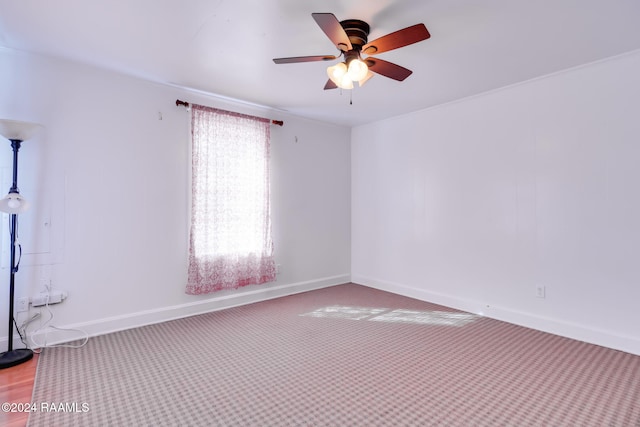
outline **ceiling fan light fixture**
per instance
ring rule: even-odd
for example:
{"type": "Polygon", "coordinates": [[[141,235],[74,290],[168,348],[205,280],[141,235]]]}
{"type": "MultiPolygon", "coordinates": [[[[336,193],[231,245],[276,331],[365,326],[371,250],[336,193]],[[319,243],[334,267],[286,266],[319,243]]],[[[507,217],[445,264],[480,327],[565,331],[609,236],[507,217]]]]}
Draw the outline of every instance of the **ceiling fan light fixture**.
{"type": "Polygon", "coordinates": [[[347,66],[345,62],[341,62],[333,66],[327,67],[327,73],[329,77],[339,88],[344,89],[353,89],[353,81],[349,75],[347,66]]]}
{"type": "Polygon", "coordinates": [[[327,67],[327,73],[329,77],[334,83],[338,84],[347,74],[348,69],[344,62],[341,62],[335,65],[327,67]]]}
{"type": "Polygon", "coordinates": [[[354,59],[349,62],[348,69],[347,73],[352,81],[360,81],[366,77],[368,72],[369,72],[368,67],[365,62],[359,59],[354,59]]]}
{"type": "Polygon", "coordinates": [[[353,89],[354,85],[354,82],[358,82],[360,86],[370,78],[372,74],[369,70],[367,64],[358,58],[354,58],[347,62],[341,62],[327,68],[327,74],[331,80],[341,89],[353,89]]]}

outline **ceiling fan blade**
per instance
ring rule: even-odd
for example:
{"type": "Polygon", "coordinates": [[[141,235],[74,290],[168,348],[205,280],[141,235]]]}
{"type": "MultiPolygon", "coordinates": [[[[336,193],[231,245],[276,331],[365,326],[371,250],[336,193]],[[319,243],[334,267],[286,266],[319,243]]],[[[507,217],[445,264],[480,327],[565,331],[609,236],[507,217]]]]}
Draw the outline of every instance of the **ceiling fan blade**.
{"type": "Polygon", "coordinates": [[[306,62],[323,61],[327,61],[336,59],[338,57],[331,55],[318,55],[314,56],[291,57],[283,58],[273,58],[274,63],[278,64],[295,63],[306,62]]]}
{"type": "Polygon", "coordinates": [[[319,26],[338,49],[344,52],[352,49],[352,46],[348,36],[338,20],[332,13],[312,13],[313,18],[319,26]]]}
{"type": "Polygon", "coordinates": [[[402,47],[428,39],[430,34],[424,24],[421,23],[402,29],[379,38],[368,43],[362,47],[362,52],[368,55],[376,54],[388,51],[402,47]]]}
{"type": "Polygon", "coordinates": [[[338,86],[330,79],[328,79],[328,80],[324,87],[324,90],[336,89],[338,86]]]}
{"type": "Polygon", "coordinates": [[[365,61],[369,68],[369,70],[389,78],[399,81],[405,80],[408,76],[412,74],[412,71],[403,67],[387,61],[382,60],[378,58],[367,58],[365,61]]]}

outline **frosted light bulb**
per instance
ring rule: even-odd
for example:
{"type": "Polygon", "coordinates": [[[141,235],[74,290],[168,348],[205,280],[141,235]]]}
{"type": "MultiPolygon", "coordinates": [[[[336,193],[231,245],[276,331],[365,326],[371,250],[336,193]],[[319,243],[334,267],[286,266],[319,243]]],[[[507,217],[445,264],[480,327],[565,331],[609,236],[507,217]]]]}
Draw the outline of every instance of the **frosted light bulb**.
{"type": "Polygon", "coordinates": [[[19,199],[14,198],[10,198],[7,203],[8,207],[12,209],[16,209],[20,207],[21,203],[19,199]]]}
{"type": "Polygon", "coordinates": [[[359,81],[366,77],[368,72],[368,68],[366,64],[362,60],[358,59],[354,59],[349,63],[348,70],[348,75],[352,81],[359,81]]]}
{"type": "Polygon", "coordinates": [[[347,65],[341,62],[333,66],[327,67],[327,73],[329,77],[333,82],[337,84],[347,73],[347,65]]]}
{"type": "Polygon", "coordinates": [[[346,74],[339,80],[341,81],[337,82],[336,81],[337,86],[342,89],[348,90],[353,89],[353,82],[350,77],[346,74]]]}

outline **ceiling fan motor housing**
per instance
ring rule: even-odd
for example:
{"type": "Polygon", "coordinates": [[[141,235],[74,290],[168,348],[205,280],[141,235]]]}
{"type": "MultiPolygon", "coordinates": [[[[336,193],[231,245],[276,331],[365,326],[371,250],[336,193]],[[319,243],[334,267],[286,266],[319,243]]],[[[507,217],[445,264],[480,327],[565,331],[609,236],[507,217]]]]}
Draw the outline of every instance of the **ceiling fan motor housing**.
{"type": "Polygon", "coordinates": [[[360,51],[362,47],[367,43],[370,30],[370,26],[365,22],[360,20],[354,19],[348,19],[340,22],[340,24],[345,31],[351,43],[354,50],[360,51]]]}

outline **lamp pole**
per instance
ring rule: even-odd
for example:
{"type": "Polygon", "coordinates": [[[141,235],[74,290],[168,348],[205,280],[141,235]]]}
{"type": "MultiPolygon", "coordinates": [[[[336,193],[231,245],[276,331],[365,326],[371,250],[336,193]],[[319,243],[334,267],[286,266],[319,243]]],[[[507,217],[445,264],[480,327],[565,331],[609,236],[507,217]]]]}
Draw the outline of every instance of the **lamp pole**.
{"type": "Polygon", "coordinates": [[[0,135],[9,140],[13,151],[13,178],[12,185],[7,196],[0,200],[0,211],[10,214],[10,273],[9,296],[8,331],[7,339],[8,343],[8,350],[0,354],[0,369],[14,366],[30,360],[33,356],[33,351],[27,348],[13,349],[14,311],[15,277],[19,267],[20,259],[16,260],[17,215],[26,211],[29,203],[20,196],[17,184],[18,176],[18,153],[22,143],[36,133],[43,126],[32,123],[0,119],[0,135]]]}
{"type": "MultiPolygon", "coordinates": [[[[10,238],[11,242],[10,253],[10,285],[9,308],[8,343],[8,349],[7,353],[11,353],[13,350],[13,335],[14,323],[13,319],[14,307],[15,279],[15,274],[17,271],[15,264],[15,245],[16,225],[17,215],[13,212],[10,216],[10,238]]],[[[11,144],[13,151],[13,177],[12,186],[9,192],[11,193],[15,193],[19,192],[17,186],[18,152],[22,141],[11,139],[11,144]]]]}
{"type": "MultiPolygon", "coordinates": [[[[8,368],[20,364],[29,360],[33,357],[33,351],[27,348],[13,350],[14,315],[15,274],[18,270],[16,263],[16,245],[17,213],[10,213],[10,273],[8,331],[7,339],[8,343],[7,351],[0,354],[0,369],[8,368]]],[[[13,150],[13,178],[12,185],[9,191],[9,195],[13,194],[20,194],[17,186],[18,166],[18,154],[22,141],[18,139],[9,139],[13,150]]]]}

